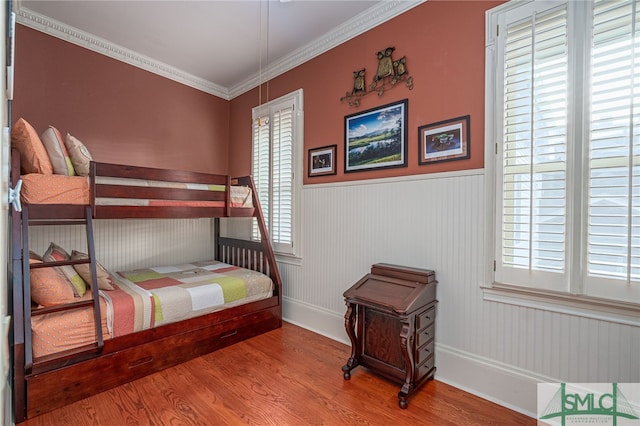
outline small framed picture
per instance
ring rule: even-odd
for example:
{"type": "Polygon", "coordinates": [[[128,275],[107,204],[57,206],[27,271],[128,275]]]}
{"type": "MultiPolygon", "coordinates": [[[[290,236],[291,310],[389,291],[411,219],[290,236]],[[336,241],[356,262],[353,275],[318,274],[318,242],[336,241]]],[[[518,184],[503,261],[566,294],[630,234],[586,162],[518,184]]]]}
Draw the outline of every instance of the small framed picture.
{"type": "Polygon", "coordinates": [[[313,148],[308,151],[309,162],[308,167],[308,176],[311,177],[317,176],[332,175],[336,174],[335,159],[336,155],[337,145],[331,145],[318,148],[313,148]]]}
{"type": "Polygon", "coordinates": [[[470,158],[470,115],[459,117],[430,124],[418,127],[419,155],[419,164],[424,165],[439,162],[450,161],[470,158]]]}

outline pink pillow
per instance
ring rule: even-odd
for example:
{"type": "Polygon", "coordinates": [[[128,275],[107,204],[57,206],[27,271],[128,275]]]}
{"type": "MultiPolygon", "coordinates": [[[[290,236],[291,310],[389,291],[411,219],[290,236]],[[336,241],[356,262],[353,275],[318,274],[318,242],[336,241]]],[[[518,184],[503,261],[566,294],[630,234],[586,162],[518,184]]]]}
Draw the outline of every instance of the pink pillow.
{"type": "Polygon", "coordinates": [[[41,134],[41,139],[52,165],[54,173],[57,174],[69,176],[75,176],[75,171],[71,159],[65,145],[64,140],[60,132],[54,126],[50,126],[41,134]]]}
{"type": "MultiPolygon", "coordinates": [[[[65,276],[60,273],[56,268],[41,268],[31,270],[30,277],[30,283],[31,299],[36,303],[43,306],[54,306],[74,302],[74,291],[65,276]]],[[[34,259],[30,259],[30,263],[40,263],[40,261],[34,259]]]]}
{"type": "Polygon", "coordinates": [[[30,173],[53,174],[53,168],[46,150],[35,129],[24,119],[20,118],[14,125],[11,131],[11,144],[20,152],[21,164],[21,169],[24,174],[30,173]]]}

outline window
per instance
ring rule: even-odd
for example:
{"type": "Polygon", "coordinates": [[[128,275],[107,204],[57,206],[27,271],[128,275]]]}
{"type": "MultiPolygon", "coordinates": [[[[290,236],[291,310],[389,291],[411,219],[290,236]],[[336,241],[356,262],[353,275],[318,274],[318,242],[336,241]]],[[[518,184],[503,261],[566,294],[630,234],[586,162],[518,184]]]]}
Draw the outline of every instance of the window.
{"type": "MultiPolygon", "coordinates": [[[[252,171],[266,223],[275,252],[288,255],[297,255],[297,236],[299,219],[296,214],[301,175],[301,162],[299,153],[303,144],[303,128],[302,89],[254,108],[252,112],[253,133],[253,148],[252,171]]],[[[253,220],[252,238],[258,238],[259,234],[256,219],[253,220]]]]}
{"type": "Polygon", "coordinates": [[[495,237],[492,243],[494,255],[494,282],[523,288],[640,304],[640,1],[561,2],[511,2],[490,11],[487,16],[487,113],[486,117],[487,165],[493,172],[489,181],[493,220],[489,227],[495,237]]]}

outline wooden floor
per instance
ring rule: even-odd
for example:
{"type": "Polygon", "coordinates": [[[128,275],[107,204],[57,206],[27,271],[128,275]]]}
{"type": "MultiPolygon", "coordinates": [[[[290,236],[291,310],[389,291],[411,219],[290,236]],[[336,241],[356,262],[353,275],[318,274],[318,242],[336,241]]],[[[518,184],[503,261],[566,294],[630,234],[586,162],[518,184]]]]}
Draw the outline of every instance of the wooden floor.
{"type": "Polygon", "coordinates": [[[50,413],[44,414],[21,424],[27,426],[52,425],[172,425],[356,425],[535,425],[535,420],[437,381],[429,381],[412,397],[406,410],[399,409],[397,395],[399,386],[378,377],[360,367],[354,370],[350,381],[343,380],[341,368],[350,354],[350,347],[293,325],[285,323],[283,328],[254,338],[78,402],[50,413]]]}

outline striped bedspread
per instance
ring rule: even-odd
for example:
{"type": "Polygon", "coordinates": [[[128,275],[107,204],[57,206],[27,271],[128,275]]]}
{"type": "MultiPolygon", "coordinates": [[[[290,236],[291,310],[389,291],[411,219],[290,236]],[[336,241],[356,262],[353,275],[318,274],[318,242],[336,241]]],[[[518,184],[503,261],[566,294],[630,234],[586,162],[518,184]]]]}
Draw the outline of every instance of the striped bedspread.
{"type": "MultiPolygon", "coordinates": [[[[104,340],[224,309],[233,306],[271,297],[273,293],[273,284],[270,278],[260,273],[215,261],[203,261],[183,265],[156,267],[113,274],[116,289],[111,291],[100,290],[102,325],[104,340]]],[[[33,317],[31,322],[33,354],[36,358],[96,342],[96,336],[92,308],[86,308],[50,313],[33,317]]],[[[92,294],[88,291],[83,298],[90,300],[92,294]]]]}
{"type": "Polygon", "coordinates": [[[115,337],[209,313],[220,309],[269,297],[273,291],[272,280],[263,274],[216,261],[203,261],[175,266],[154,267],[118,273],[116,277],[117,290],[101,292],[109,307],[107,320],[110,334],[115,337]]]}

